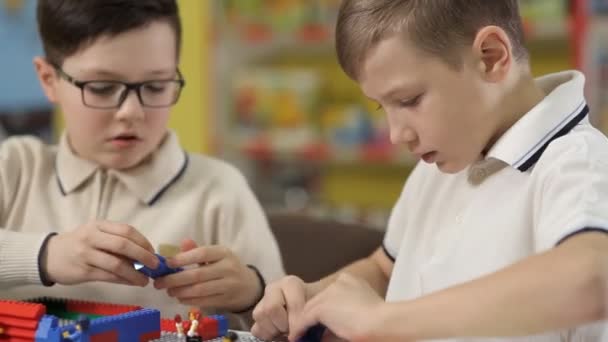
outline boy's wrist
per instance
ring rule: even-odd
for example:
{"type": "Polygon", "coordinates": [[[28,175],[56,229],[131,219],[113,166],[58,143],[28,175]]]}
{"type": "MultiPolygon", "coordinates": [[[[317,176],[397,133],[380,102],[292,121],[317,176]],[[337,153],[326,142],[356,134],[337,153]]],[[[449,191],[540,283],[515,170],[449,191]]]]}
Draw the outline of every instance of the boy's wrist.
{"type": "Polygon", "coordinates": [[[410,311],[410,306],[404,302],[394,303],[383,302],[373,308],[366,313],[368,325],[363,328],[364,340],[392,340],[396,338],[403,339],[409,341],[415,341],[419,340],[420,333],[417,331],[416,320],[412,318],[415,317],[410,311]]]}
{"type": "Polygon", "coordinates": [[[43,285],[48,287],[53,286],[55,282],[47,271],[48,261],[48,247],[53,237],[54,237],[58,234],[54,232],[48,235],[44,240],[41,245],[38,256],[38,268],[39,272],[40,280],[43,285]]]}
{"type": "Polygon", "coordinates": [[[266,281],[260,272],[255,266],[251,265],[246,265],[248,271],[252,274],[252,278],[255,284],[256,284],[254,293],[252,301],[250,305],[243,309],[234,311],[233,313],[240,314],[246,313],[253,310],[258,303],[263,297],[266,285],[266,281]]]}

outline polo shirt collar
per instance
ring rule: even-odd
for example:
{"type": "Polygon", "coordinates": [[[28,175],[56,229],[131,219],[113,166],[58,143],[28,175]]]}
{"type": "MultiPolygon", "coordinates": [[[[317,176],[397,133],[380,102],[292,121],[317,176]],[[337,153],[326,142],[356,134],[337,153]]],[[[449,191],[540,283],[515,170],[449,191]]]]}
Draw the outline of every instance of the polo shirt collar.
{"type": "MultiPolygon", "coordinates": [[[[140,200],[147,205],[151,206],[182,176],[188,166],[188,155],[180,146],[177,136],[173,132],[169,132],[155,152],[136,167],[126,170],[111,170],[107,172],[113,175],[122,183],[140,200]]],[[[74,153],[69,145],[65,132],[60,139],[56,163],[58,186],[63,195],[68,195],[80,187],[88,185],[87,180],[91,178],[95,172],[101,170],[100,166],[78,156],[74,153]]]]}
{"type": "Polygon", "coordinates": [[[525,172],[534,166],[550,143],[560,137],[567,134],[577,125],[582,122],[588,122],[588,107],[584,98],[584,87],[585,79],[583,74],[577,71],[566,71],[538,78],[536,82],[548,95],[510,128],[494,145],[487,154],[486,158],[494,158],[502,161],[521,172],[525,172]]]}

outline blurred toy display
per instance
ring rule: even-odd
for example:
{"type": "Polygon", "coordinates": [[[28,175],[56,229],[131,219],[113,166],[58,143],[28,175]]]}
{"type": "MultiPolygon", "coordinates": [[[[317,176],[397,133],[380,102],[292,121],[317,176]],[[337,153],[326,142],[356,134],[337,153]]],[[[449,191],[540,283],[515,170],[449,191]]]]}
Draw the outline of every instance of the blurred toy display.
{"type": "MultiPolygon", "coordinates": [[[[218,143],[226,158],[243,167],[256,193],[266,208],[301,211],[353,221],[364,221],[380,227],[385,224],[392,203],[396,200],[404,180],[415,161],[403,148],[392,146],[384,113],[366,99],[353,81],[346,77],[337,63],[333,42],[333,33],[340,0],[224,0],[217,2],[215,30],[216,44],[218,111],[218,143]]],[[[573,42],[580,49],[581,20],[580,13],[573,11],[573,3],[586,0],[520,0],[522,14],[532,56],[532,69],[538,75],[573,67],[580,61],[579,53],[572,53],[573,42]]],[[[606,1],[595,1],[593,6],[604,9],[606,1]]]]}

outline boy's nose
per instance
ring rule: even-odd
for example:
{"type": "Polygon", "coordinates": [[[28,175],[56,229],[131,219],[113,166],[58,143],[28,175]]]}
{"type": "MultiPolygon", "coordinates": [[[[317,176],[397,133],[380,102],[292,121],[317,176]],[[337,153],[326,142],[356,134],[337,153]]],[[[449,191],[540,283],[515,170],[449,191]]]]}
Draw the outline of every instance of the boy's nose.
{"type": "Polygon", "coordinates": [[[127,95],[116,114],[116,118],[120,120],[142,120],[145,114],[142,106],[136,92],[131,90],[127,95]]]}
{"type": "Polygon", "coordinates": [[[390,136],[392,144],[402,144],[410,146],[417,140],[417,136],[415,132],[411,129],[406,127],[391,127],[390,132],[390,136]]]}

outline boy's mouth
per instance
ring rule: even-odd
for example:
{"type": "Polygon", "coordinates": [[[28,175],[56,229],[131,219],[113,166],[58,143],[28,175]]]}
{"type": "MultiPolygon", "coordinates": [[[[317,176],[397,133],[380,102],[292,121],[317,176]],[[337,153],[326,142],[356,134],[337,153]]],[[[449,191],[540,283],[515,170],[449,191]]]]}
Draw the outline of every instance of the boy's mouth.
{"type": "Polygon", "coordinates": [[[429,163],[429,164],[434,162],[436,157],[437,153],[436,151],[432,151],[424,154],[420,157],[424,162],[429,163]]]}
{"type": "Polygon", "coordinates": [[[137,142],[141,140],[137,135],[133,134],[120,134],[110,139],[110,142],[117,147],[121,148],[130,147],[137,143],[137,142]]]}

